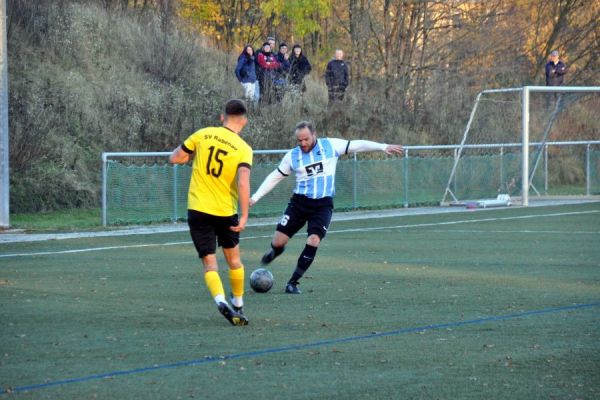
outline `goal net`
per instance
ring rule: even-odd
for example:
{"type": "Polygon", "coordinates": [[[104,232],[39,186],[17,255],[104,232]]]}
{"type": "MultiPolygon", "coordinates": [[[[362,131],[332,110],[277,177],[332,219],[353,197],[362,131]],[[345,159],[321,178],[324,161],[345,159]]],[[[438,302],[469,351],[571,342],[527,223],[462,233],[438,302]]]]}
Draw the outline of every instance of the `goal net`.
{"type": "Polygon", "coordinates": [[[460,145],[456,151],[441,203],[443,205],[459,205],[482,199],[510,198],[519,201],[526,206],[530,196],[574,194],[593,194],[596,159],[599,150],[600,124],[596,114],[600,107],[599,87],[532,87],[498,89],[482,91],[477,97],[462,137],[460,145]],[[588,146],[579,145],[582,139],[590,142],[588,146]]]}

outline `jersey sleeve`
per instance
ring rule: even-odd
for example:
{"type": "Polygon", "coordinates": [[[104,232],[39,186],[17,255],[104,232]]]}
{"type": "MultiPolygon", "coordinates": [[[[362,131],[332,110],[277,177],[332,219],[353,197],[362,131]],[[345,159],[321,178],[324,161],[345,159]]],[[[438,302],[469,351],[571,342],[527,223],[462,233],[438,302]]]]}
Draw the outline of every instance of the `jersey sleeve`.
{"type": "Polygon", "coordinates": [[[239,162],[238,167],[244,166],[248,168],[251,168],[253,161],[253,154],[252,150],[250,146],[245,146],[244,152],[241,157],[239,162]]]}
{"type": "Polygon", "coordinates": [[[183,143],[181,147],[186,153],[190,154],[194,153],[197,150],[198,134],[197,132],[188,137],[183,143]]]}
{"type": "Polygon", "coordinates": [[[349,145],[348,150],[350,152],[357,152],[378,151],[383,151],[387,148],[387,144],[381,143],[365,140],[352,140],[349,145]]]}
{"type": "Polygon", "coordinates": [[[291,151],[288,151],[283,158],[279,165],[277,169],[283,176],[287,176],[291,174],[292,170],[291,151]]]}
{"type": "Polygon", "coordinates": [[[255,193],[251,197],[251,199],[256,202],[258,201],[268,193],[280,182],[292,172],[291,157],[292,151],[288,151],[283,158],[278,167],[267,176],[263,182],[259,187],[255,193]]]}
{"type": "Polygon", "coordinates": [[[339,156],[347,154],[349,150],[350,141],[344,139],[330,138],[329,137],[329,141],[333,147],[337,156],[339,156]]]}

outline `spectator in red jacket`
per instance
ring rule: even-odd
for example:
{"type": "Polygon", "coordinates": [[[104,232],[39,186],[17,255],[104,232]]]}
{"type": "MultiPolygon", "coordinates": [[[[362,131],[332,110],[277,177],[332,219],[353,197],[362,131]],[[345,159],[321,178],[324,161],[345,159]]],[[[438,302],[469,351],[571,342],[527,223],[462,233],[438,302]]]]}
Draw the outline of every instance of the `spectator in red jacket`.
{"type": "Polygon", "coordinates": [[[271,45],[267,42],[263,43],[262,51],[257,56],[256,60],[258,65],[257,74],[259,82],[261,96],[260,97],[261,103],[271,104],[274,99],[274,82],[278,75],[278,72],[281,67],[280,63],[272,52],[271,45]]]}

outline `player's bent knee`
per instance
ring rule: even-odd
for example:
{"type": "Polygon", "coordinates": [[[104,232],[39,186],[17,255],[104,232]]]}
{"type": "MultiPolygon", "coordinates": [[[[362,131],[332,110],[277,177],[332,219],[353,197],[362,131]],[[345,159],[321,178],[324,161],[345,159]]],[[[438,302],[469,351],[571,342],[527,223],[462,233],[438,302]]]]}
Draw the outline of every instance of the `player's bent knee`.
{"type": "Polygon", "coordinates": [[[307,239],[307,244],[314,247],[318,247],[320,243],[321,239],[318,235],[314,234],[311,234],[307,239]]]}
{"type": "Polygon", "coordinates": [[[272,246],[276,247],[277,248],[284,248],[287,244],[289,240],[288,236],[280,232],[276,232],[276,233],[273,238],[272,242],[272,246]]]}

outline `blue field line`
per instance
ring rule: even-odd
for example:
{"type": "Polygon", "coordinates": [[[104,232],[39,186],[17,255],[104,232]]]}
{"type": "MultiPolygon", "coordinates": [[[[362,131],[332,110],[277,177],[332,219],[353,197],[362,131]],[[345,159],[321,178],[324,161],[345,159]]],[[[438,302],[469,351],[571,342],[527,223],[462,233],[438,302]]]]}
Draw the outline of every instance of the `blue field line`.
{"type": "Polygon", "coordinates": [[[478,318],[469,320],[427,325],[423,326],[404,328],[396,330],[342,338],[324,340],[308,343],[284,346],[220,356],[209,356],[198,359],[126,370],[115,371],[76,378],[67,379],[11,388],[0,388],[0,395],[11,393],[30,391],[68,384],[85,382],[166,369],[194,366],[227,360],[261,356],[269,354],[300,350],[362,340],[393,336],[410,333],[417,333],[426,331],[460,327],[470,325],[474,325],[539,315],[564,312],[585,309],[596,307],[600,307],[600,301],[589,303],[527,311],[504,315],[478,318]]]}

